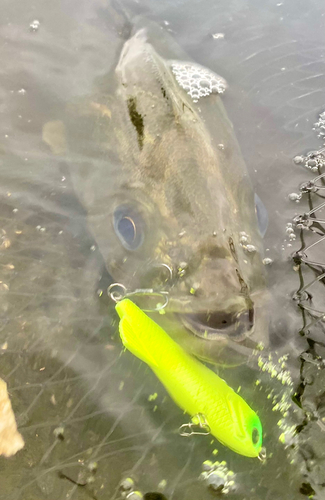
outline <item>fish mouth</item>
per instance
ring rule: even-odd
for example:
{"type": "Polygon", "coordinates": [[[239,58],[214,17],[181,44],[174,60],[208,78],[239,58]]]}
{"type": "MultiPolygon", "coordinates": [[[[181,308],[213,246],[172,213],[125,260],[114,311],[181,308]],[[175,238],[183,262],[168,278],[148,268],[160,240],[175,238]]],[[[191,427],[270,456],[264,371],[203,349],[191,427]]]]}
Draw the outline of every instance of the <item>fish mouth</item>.
{"type": "Polygon", "coordinates": [[[194,334],[199,337],[208,340],[215,340],[230,339],[239,342],[241,341],[252,333],[254,326],[254,308],[252,307],[248,309],[237,313],[232,312],[230,313],[223,311],[206,312],[182,315],[181,317],[183,325],[194,334]]]}

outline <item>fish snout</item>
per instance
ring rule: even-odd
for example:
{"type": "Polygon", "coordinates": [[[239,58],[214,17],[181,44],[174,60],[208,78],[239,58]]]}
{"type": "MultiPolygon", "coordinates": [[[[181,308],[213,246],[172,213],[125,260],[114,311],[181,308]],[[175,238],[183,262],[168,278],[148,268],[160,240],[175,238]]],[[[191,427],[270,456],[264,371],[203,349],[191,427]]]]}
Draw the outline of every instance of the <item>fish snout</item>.
{"type": "Polygon", "coordinates": [[[241,276],[235,261],[231,259],[225,259],[206,260],[201,266],[196,274],[186,281],[192,288],[193,298],[191,302],[192,310],[183,313],[183,324],[191,331],[200,337],[212,340],[224,337],[238,341],[250,334],[254,327],[255,316],[254,305],[249,295],[249,289],[241,276]]]}

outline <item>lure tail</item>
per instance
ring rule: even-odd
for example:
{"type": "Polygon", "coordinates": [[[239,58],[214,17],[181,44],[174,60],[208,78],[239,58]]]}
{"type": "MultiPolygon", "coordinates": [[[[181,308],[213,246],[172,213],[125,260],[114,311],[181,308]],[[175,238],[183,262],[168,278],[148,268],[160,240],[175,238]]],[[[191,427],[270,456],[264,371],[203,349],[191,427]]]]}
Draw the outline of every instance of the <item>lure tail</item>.
{"type": "Polygon", "coordinates": [[[161,333],[166,335],[164,331],[157,325],[131,301],[128,299],[124,299],[116,304],[116,310],[120,318],[119,329],[120,336],[124,346],[137,357],[152,367],[157,367],[158,365],[154,355],[155,352],[154,339],[147,333],[152,331],[153,327],[158,330],[158,334],[161,333]],[[131,322],[129,318],[132,318],[131,322]]]}

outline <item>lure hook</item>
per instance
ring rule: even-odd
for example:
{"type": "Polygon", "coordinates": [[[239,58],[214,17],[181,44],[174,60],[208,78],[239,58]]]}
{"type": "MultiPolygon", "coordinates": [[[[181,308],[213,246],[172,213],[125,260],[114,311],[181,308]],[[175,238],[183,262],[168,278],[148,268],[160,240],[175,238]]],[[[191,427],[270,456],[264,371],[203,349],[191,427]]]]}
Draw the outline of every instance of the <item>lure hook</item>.
{"type": "Polygon", "coordinates": [[[203,414],[198,414],[194,416],[193,415],[192,421],[188,423],[181,425],[179,429],[179,434],[184,437],[189,437],[195,435],[208,435],[212,432],[205,417],[203,414]],[[201,429],[199,430],[195,430],[195,428],[201,429]]]}
{"type": "Polygon", "coordinates": [[[168,274],[167,278],[165,279],[165,283],[168,284],[172,283],[173,281],[174,275],[173,270],[168,264],[164,263],[157,263],[152,265],[153,268],[158,268],[156,269],[162,268],[166,270],[167,270],[168,274]]]}
{"type": "Polygon", "coordinates": [[[260,452],[258,456],[258,459],[263,463],[267,462],[266,461],[266,448],[264,447],[262,447],[260,452]]]}

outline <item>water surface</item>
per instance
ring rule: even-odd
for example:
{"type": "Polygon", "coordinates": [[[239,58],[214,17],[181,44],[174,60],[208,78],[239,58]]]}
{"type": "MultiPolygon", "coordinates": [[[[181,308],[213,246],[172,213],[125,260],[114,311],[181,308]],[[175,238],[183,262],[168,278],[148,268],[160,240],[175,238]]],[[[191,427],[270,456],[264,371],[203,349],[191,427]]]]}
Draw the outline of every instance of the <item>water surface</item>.
{"type": "MultiPolygon", "coordinates": [[[[300,283],[289,255],[299,248],[298,240],[290,240],[285,224],[308,208],[290,201],[287,196],[311,175],[291,160],[295,156],[320,147],[320,141],[312,128],[325,103],[323,29],[324,15],[321,1],[232,1],[175,2],[125,1],[115,6],[103,1],[26,1],[22,10],[19,2],[2,0],[0,94],[1,103],[0,148],[1,156],[0,245],[1,376],[7,383],[25,448],[11,459],[1,459],[1,496],[6,499],[121,498],[120,482],[130,476],[141,493],[161,492],[169,499],[212,498],[207,479],[199,479],[204,460],[226,460],[228,468],[235,472],[236,489],[228,493],[228,498],[244,500],[279,498],[286,500],[306,497],[314,491],[319,499],[323,490],[324,431],[314,412],[321,416],[323,389],[323,367],[307,360],[301,380],[299,355],[311,346],[299,332],[302,326],[301,314],[292,298],[300,283]],[[42,136],[44,122],[64,119],[68,105],[92,93],[101,78],[114,68],[135,16],[140,15],[165,27],[190,58],[224,76],[230,85],[223,101],[234,126],[255,190],[268,208],[270,223],[265,239],[266,255],[274,261],[269,268],[269,287],[273,299],[271,309],[271,365],[265,365],[269,352],[258,362],[220,372],[235,389],[240,384],[264,423],[267,462],[243,458],[207,438],[182,439],[177,431],[184,417],[149,370],[129,354],[122,355],[117,333],[117,319],[97,293],[106,283],[102,257],[88,220],[84,199],[110,182],[109,169],[106,178],[91,177],[92,184],[74,192],[65,165],[74,161],[82,163],[86,158],[52,154],[42,136]],[[303,411],[290,398],[307,378],[311,388],[302,399],[303,411]],[[271,375],[276,368],[278,373],[288,370],[286,384],[271,375]],[[290,354],[283,369],[278,361],[284,353],[290,354]],[[301,432],[296,436],[290,431],[298,425],[301,432]]],[[[313,330],[318,358],[322,356],[322,329],[313,330]]],[[[87,122],[81,121],[80,136],[87,133],[87,122]]],[[[315,295],[321,297],[321,286],[315,295]]],[[[105,213],[105,206],[96,208],[105,213]]]]}

